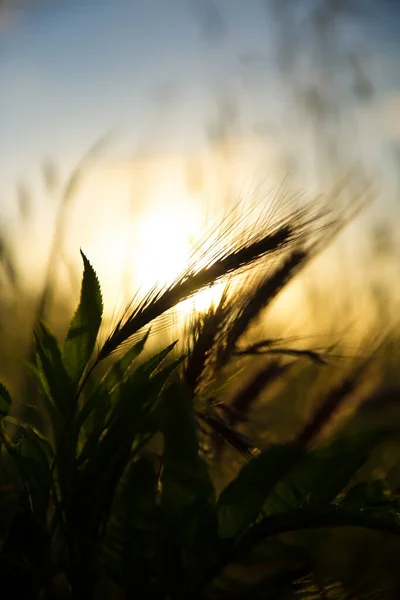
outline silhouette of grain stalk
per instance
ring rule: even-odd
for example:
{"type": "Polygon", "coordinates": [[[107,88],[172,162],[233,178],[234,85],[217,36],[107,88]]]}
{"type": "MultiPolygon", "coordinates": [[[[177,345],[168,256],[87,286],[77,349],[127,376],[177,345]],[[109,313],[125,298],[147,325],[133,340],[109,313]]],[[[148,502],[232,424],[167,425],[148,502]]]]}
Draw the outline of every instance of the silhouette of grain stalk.
{"type": "MultiPolygon", "coordinates": [[[[86,372],[81,381],[52,464],[51,473],[53,473],[58,457],[59,450],[74,414],[82,391],[91,374],[98,364],[107,358],[143,328],[163,315],[172,308],[201,290],[231,276],[243,273],[248,269],[260,264],[263,259],[278,256],[288,251],[293,253],[303,261],[302,249],[309,248],[309,256],[314,255],[318,248],[325,247],[350,219],[351,215],[342,214],[340,218],[333,219],[325,208],[317,207],[315,202],[293,212],[278,222],[271,223],[271,217],[258,220],[255,225],[243,229],[237,236],[230,240],[228,236],[236,228],[230,223],[222,232],[216,242],[208,250],[200,246],[189,267],[167,287],[154,286],[142,300],[135,306],[131,302],[127,307],[111,333],[100,348],[97,356],[86,372]]],[[[214,326],[218,328],[218,319],[223,324],[231,315],[233,305],[230,301],[225,308],[223,302],[214,326]]],[[[215,430],[222,428],[224,436],[229,439],[230,431],[221,420],[214,421],[214,417],[210,415],[208,424],[215,430]]],[[[193,370],[189,373],[193,392],[202,373],[193,370]]],[[[244,318],[245,326],[240,328],[240,336],[254,317],[246,314],[244,318]]],[[[203,363],[208,353],[205,345],[199,354],[203,363]]],[[[211,343],[213,336],[209,334],[207,343],[211,343]]],[[[277,284],[276,292],[283,286],[277,284]]],[[[357,201],[356,211],[361,207],[357,201]]],[[[254,314],[260,311],[263,302],[254,314]]]]}
{"type": "Polygon", "coordinates": [[[253,323],[285,286],[319,253],[325,248],[347,223],[351,217],[358,213],[363,203],[355,202],[351,213],[344,218],[344,214],[334,222],[329,223],[327,227],[308,228],[307,235],[292,246],[288,245],[289,252],[273,268],[269,268],[266,275],[251,276],[233,293],[224,293],[219,305],[194,318],[189,333],[189,354],[183,374],[183,378],[193,397],[200,395],[203,399],[203,410],[196,412],[202,423],[210,428],[212,434],[217,434],[214,440],[215,449],[221,451],[223,442],[226,441],[241,453],[247,455],[251,452],[251,445],[233,427],[246,419],[247,414],[258,397],[268,385],[284,374],[291,365],[283,365],[275,361],[261,369],[235,396],[228,406],[215,398],[215,384],[218,373],[225,370],[235,357],[264,354],[286,356],[293,358],[303,357],[321,365],[325,365],[328,353],[279,346],[276,340],[266,340],[241,349],[238,344],[253,323]],[[206,391],[210,383],[214,390],[206,391]]]}
{"type": "Polygon", "coordinates": [[[219,335],[223,335],[223,330],[230,312],[231,305],[228,299],[229,289],[229,285],[227,285],[217,306],[212,306],[204,313],[195,314],[192,318],[188,325],[184,335],[187,342],[187,357],[183,373],[183,379],[189,392],[194,396],[197,393],[209,360],[210,354],[215,345],[219,335]]]}
{"type": "MultiPolygon", "coordinates": [[[[275,214],[278,209],[278,201],[266,211],[265,215],[250,226],[233,236],[237,227],[243,220],[237,213],[238,204],[230,215],[231,219],[225,227],[222,221],[219,236],[209,249],[205,242],[196,249],[190,265],[169,286],[155,286],[134,306],[133,301],[126,308],[112,331],[100,348],[97,356],[81,381],[76,400],[78,402],[82,390],[93,371],[99,363],[107,358],[147,325],[157,320],[175,306],[203,289],[231,276],[240,274],[261,263],[263,259],[271,258],[292,251],[299,262],[304,262],[301,248],[308,248],[307,257],[316,255],[318,250],[326,246],[366,203],[365,188],[359,198],[355,199],[350,209],[341,209],[341,214],[334,215],[318,200],[292,211],[288,216],[276,220],[275,214]]],[[[247,324],[251,320],[246,316],[247,324]]]]}
{"type": "MultiPolygon", "coordinates": [[[[275,255],[284,250],[300,243],[305,243],[313,230],[313,226],[323,220],[326,215],[326,211],[318,211],[308,219],[304,219],[305,210],[293,212],[281,225],[271,227],[270,223],[258,223],[256,228],[252,227],[244,231],[228,245],[228,241],[223,239],[201,257],[201,262],[206,262],[205,266],[198,268],[199,259],[195,260],[193,264],[187,269],[169,286],[165,289],[154,287],[141,302],[121,319],[103,345],[97,358],[97,363],[107,357],[141,329],[175,306],[203,289],[212,285],[231,274],[238,274],[259,262],[264,258],[275,255]],[[221,242],[226,242],[228,247],[221,247],[221,242]]],[[[324,228],[329,225],[324,223],[324,228]]]]}
{"type": "MultiPolygon", "coordinates": [[[[292,459],[287,462],[270,482],[268,494],[272,492],[278,483],[284,479],[296,466],[331,420],[334,415],[343,404],[354,392],[358,387],[369,366],[376,355],[378,347],[354,369],[338,384],[328,391],[320,406],[314,411],[309,420],[295,437],[293,443],[297,450],[292,459]]],[[[288,531],[283,527],[272,530],[268,517],[259,519],[256,524],[250,526],[238,539],[236,543],[223,554],[216,564],[211,566],[210,570],[201,582],[197,582],[196,588],[198,595],[194,594],[193,597],[199,597],[203,588],[228,564],[232,563],[258,543],[264,540],[266,536],[276,535],[288,531]]],[[[239,450],[245,457],[250,458],[252,453],[250,448],[243,441],[241,436],[231,442],[232,432],[229,432],[228,442],[239,450]]],[[[319,522],[313,514],[309,523],[313,526],[325,526],[324,519],[319,522]]],[[[304,529],[304,521],[300,526],[304,529]]]]}

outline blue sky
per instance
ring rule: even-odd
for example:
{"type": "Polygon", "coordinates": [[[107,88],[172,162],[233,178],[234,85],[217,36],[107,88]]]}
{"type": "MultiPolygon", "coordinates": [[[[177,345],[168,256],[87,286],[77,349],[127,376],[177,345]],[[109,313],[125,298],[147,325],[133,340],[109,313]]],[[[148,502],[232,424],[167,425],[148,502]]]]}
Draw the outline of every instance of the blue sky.
{"type": "Polygon", "coordinates": [[[68,8],[58,0],[30,5],[0,36],[0,78],[5,85],[0,93],[2,159],[7,162],[17,155],[19,160],[34,158],[47,151],[59,155],[81,146],[81,151],[109,127],[122,127],[133,145],[136,137],[154,135],[151,128],[159,129],[167,113],[174,110],[167,100],[156,102],[157,93],[175,93],[179,106],[178,131],[166,132],[179,138],[190,138],[190,132],[210,107],[210,87],[224,74],[229,77],[229,59],[233,48],[238,52],[244,47],[257,45],[265,34],[262,27],[258,27],[258,35],[254,36],[254,13],[241,10],[239,2],[232,2],[228,14],[233,22],[233,30],[220,46],[207,44],[193,15],[190,1],[126,1],[68,2],[68,8]]]}
{"type": "MultiPolygon", "coordinates": [[[[166,128],[164,136],[186,141],[201,130],[203,117],[213,112],[212,98],[216,88],[234,80],[237,56],[259,52],[267,63],[263,71],[264,85],[268,84],[274,25],[273,17],[268,17],[265,0],[231,0],[215,1],[223,13],[224,25],[221,37],[215,40],[205,39],[194,6],[196,0],[68,0],[44,0],[20,5],[19,14],[0,30],[0,109],[1,163],[23,164],[51,152],[57,156],[83,150],[108,127],[121,126],[129,145],[142,136],[163,136],[161,129],[166,128]],[[157,91],[175,95],[175,106],[167,100],[156,102],[157,91]],[[174,125],[172,133],[164,121],[170,111],[174,125]]],[[[400,19],[396,1],[371,3],[374,12],[372,44],[391,61],[399,43],[400,19]]],[[[248,104],[257,104],[257,97],[253,96],[248,104]]]]}
{"type": "MultiPolygon", "coordinates": [[[[11,16],[0,29],[0,173],[5,191],[21,175],[29,177],[47,156],[70,168],[100,135],[115,127],[117,135],[113,148],[116,155],[126,158],[138,148],[149,151],[172,147],[185,148],[204,143],[206,126],[217,115],[216,100],[221,97],[234,99],[239,107],[238,128],[243,136],[261,121],[270,135],[283,132],[285,124],[292,137],[299,118],[293,100],[282,85],[275,61],[279,31],[269,0],[90,0],[43,0],[15,3],[10,0],[11,16]],[[204,6],[216,6],[223,18],[222,26],[214,37],[204,36],[204,6]]],[[[398,2],[388,0],[372,1],[364,0],[361,4],[369,19],[354,22],[349,18],[339,30],[338,46],[369,53],[370,75],[379,93],[396,95],[400,85],[400,73],[397,68],[400,51],[400,12],[398,2]]],[[[299,79],[313,78],[313,63],[307,60],[299,79]]],[[[375,107],[362,115],[363,122],[370,123],[375,107]]]]}

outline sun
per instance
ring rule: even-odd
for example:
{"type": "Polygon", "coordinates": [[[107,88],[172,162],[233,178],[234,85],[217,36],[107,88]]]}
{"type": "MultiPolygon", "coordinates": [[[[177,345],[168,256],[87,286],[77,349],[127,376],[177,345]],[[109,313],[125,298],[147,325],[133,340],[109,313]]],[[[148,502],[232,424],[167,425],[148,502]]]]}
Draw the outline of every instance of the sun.
{"type": "MultiPolygon", "coordinates": [[[[156,286],[161,289],[169,285],[193,263],[193,252],[195,245],[203,238],[207,228],[202,203],[173,184],[165,187],[166,195],[158,186],[154,193],[133,212],[127,211],[124,218],[109,209],[102,217],[101,224],[88,234],[84,249],[98,269],[98,274],[102,283],[105,306],[110,306],[111,313],[122,309],[134,298],[141,298],[156,286]]],[[[179,321],[194,312],[205,312],[221,295],[221,285],[202,290],[173,309],[179,321]]]]}
{"type": "MultiPolygon", "coordinates": [[[[90,252],[96,262],[105,268],[98,271],[103,283],[107,304],[109,300],[115,312],[117,304],[121,309],[134,297],[143,297],[155,286],[162,288],[172,283],[191,264],[194,242],[202,238],[202,212],[191,202],[181,199],[144,209],[133,219],[116,225],[112,237],[112,243],[100,244],[93,240],[95,247],[90,252]]],[[[174,310],[179,322],[183,322],[188,315],[197,312],[205,312],[218,300],[222,293],[222,288],[220,284],[202,290],[190,298],[180,303],[174,310]]]]}
{"type": "MultiPolygon", "coordinates": [[[[148,290],[156,284],[161,286],[172,283],[189,265],[193,249],[193,240],[199,237],[200,221],[199,211],[185,202],[165,205],[147,213],[137,221],[135,228],[136,236],[137,258],[134,262],[135,280],[142,290],[148,290]]],[[[192,312],[204,312],[219,298],[222,292],[221,285],[216,285],[198,292],[195,296],[180,303],[176,312],[183,317],[192,312]]]]}
{"type": "Polygon", "coordinates": [[[135,279],[140,286],[148,289],[155,284],[166,284],[172,282],[187,265],[190,257],[191,247],[190,239],[193,234],[194,220],[193,212],[182,206],[164,206],[144,214],[134,225],[135,244],[137,255],[134,261],[135,279]]]}

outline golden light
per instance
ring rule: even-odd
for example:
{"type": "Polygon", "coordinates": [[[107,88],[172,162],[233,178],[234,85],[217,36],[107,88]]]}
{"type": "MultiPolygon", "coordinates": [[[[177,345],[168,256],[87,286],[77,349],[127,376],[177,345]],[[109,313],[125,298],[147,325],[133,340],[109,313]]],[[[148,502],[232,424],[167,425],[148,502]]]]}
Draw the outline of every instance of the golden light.
{"type": "Polygon", "coordinates": [[[190,242],[193,225],[193,214],[183,205],[161,207],[145,214],[133,228],[136,234],[135,247],[137,256],[134,262],[135,274],[135,279],[141,287],[148,289],[156,283],[161,284],[172,282],[186,266],[190,256],[191,247],[190,242]]]}
{"type": "MultiPolygon", "coordinates": [[[[110,317],[125,308],[131,300],[143,297],[155,286],[163,287],[170,284],[189,266],[194,245],[204,238],[205,233],[219,218],[218,213],[224,214],[226,207],[220,201],[214,208],[209,205],[211,197],[226,198],[226,181],[222,175],[230,177],[229,195],[236,196],[236,186],[247,179],[247,172],[254,159],[253,153],[249,154],[250,162],[243,161],[243,151],[239,147],[232,158],[233,163],[228,165],[221,164],[221,157],[217,147],[216,152],[210,151],[190,157],[180,154],[152,156],[113,165],[100,166],[87,174],[74,199],[67,226],[72,235],[68,235],[63,253],[65,257],[70,257],[75,270],[80,273],[81,265],[79,254],[80,247],[97,271],[102,288],[106,315],[110,317]],[[203,188],[188,189],[184,174],[189,160],[204,167],[203,188]]],[[[179,321],[194,311],[205,311],[221,297],[224,283],[203,290],[180,304],[175,311],[179,321]]],[[[213,239],[208,244],[218,243],[218,231],[213,239]]],[[[65,285],[70,285],[68,272],[66,268],[65,285]]],[[[200,260],[198,267],[204,266],[204,260],[200,260]]]]}
{"type": "MultiPolygon", "coordinates": [[[[169,189],[168,197],[174,196],[173,201],[163,203],[157,198],[141,207],[137,215],[111,223],[109,218],[109,227],[103,226],[105,234],[93,236],[84,248],[97,270],[102,285],[105,305],[112,307],[112,312],[117,314],[121,310],[135,297],[144,297],[155,285],[161,288],[172,283],[190,265],[194,245],[204,234],[203,219],[200,205],[189,196],[178,194],[179,189],[172,195],[169,189]]],[[[189,314],[195,311],[205,312],[221,295],[223,286],[218,285],[203,290],[180,304],[174,311],[177,323],[182,323],[189,314]]]]}
{"type": "MultiPolygon", "coordinates": [[[[148,290],[155,284],[162,285],[172,283],[179,274],[184,271],[190,262],[193,245],[193,240],[199,237],[200,222],[200,215],[194,204],[186,200],[172,204],[164,205],[146,213],[137,223],[135,230],[137,234],[135,246],[136,250],[136,257],[134,261],[134,279],[142,290],[148,290]]],[[[177,316],[183,318],[188,314],[194,311],[206,311],[221,295],[223,286],[220,284],[203,290],[193,297],[181,303],[176,310],[177,316]]]]}
{"type": "Polygon", "coordinates": [[[224,283],[220,283],[208,288],[204,289],[193,296],[193,298],[189,298],[181,303],[178,308],[178,312],[184,317],[193,312],[205,312],[213,305],[217,304],[223,292],[224,287],[224,283]]]}

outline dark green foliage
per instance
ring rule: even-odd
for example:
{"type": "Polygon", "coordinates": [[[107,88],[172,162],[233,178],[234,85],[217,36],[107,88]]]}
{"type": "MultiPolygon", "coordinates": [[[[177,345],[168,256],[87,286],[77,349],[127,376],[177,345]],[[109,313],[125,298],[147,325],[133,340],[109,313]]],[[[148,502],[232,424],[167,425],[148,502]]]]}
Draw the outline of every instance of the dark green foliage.
{"type": "MultiPolygon", "coordinates": [[[[6,590],[18,579],[21,593],[30,598],[58,597],[53,588],[58,574],[75,598],[96,598],[111,581],[126,598],[144,597],[164,599],[249,597],[248,584],[229,581],[229,566],[242,562],[249,567],[264,560],[268,567],[254,589],[254,597],[282,597],[295,591],[294,581],[314,567],[309,535],[320,529],[358,528],[400,535],[400,500],[384,479],[355,479],[375,449],[393,433],[387,429],[368,430],[352,436],[344,429],[332,440],[315,446],[316,439],[336,406],[357,386],[360,369],[324,395],[325,403],[315,411],[301,433],[285,443],[269,443],[259,452],[244,443],[241,434],[232,427],[251,409],[257,399],[289,371],[292,365],[315,355],[285,349],[282,361],[276,348],[271,361],[227,404],[219,381],[235,370],[240,352],[241,335],[228,338],[237,325],[225,300],[218,310],[203,317],[189,345],[189,356],[178,354],[175,341],[152,356],[142,359],[149,332],[114,361],[102,377],[97,377],[97,365],[108,355],[104,348],[93,357],[102,318],[101,293],[97,275],[83,254],[84,267],[80,303],[70,325],[63,350],[47,326],[40,322],[35,333],[36,366],[30,365],[45,402],[43,409],[51,430],[39,432],[33,425],[8,415],[13,403],[7,389],[0,385],[0,432],[2,473],[0,483],[0,572],[6,590]],[[218,440],[238,450],[243,465],[221,492],[217,494],[212,462],[205,451],[218,440]]],[[[258,310],[251,302],[239,305],[243,332],[258,310]],[[240,308],[252,305],[251,315],[243,316],[240,308]]],[[[266,342],[260,342],[248,348],[264,348],[266,342]]]]}
{"type": "Polygon", "coordinates": [[[266,499],[276,486],[281,476],[286,473],[298,456],[300,450],[293,444],[272,446],[246,464],[236,477],[222,493],[218,501],[219,532],[222,538],[234,538],[242,533],[254,523],[261,511],[266,499]]]}
{"type": "Polygon", "coordinates": [[[160,558],[159,533],[161,525],[161,516],[157,500],[158,475],[150,456],[144,455],[130,465],[124,478],[124,484],[116,500],[113,514],[109,522],[103,548],[103,561],[111,577],[119,584],[132,593],[143,590],[150,594],[153,587],[151,579],[157,577],[157,563],[160,558]]]}
{"type": "Polygon", "coordinates": [[[4,385],[0,383],[0,418],[7,416],[11,407],[11,403],[12,403],[11,397],[7,389],[4,385]]]}
{"type": "Polygon", "coordinates": [[[20,423],[8,417],[7,423],[4,418],[1,423],[1,435],[7,451],[15,462],[17,469],[25,483],[31,507],[37,519],[44,525],[46,523],[51,481],[50,474],[50,463],[52,456],[52,449],[47,439],[32,427],[26,424],[20,423]],[[16,432],[11,439],[7,432],[7,424],[11,422],[15,426],[16,432]]]}
{"type": "Polygon", "coordinates": [[[73,382],[65,366],[60,348],[55,337],[43,323],[40,323],[37,332],[35,332],[36,354],[37,368],[41,380],[43,392],[47,399],[56,409],[60,417],[68,418],[73,405],[74,393],[75,391],[73,382]]]}
{"type": "Polygon", "coordinates": [[[208,472],[206,464],[199,454],[196,425],[190,396],[179,383],[174,382],[169,387],[163,397],[161,416],[161,430],[164,435],[163,465],[161,479],[161,505],[163,514],[172,527],[182,526],[186,514],[190,521],[192,512],[201,504],[206,505],[214,495],[213,487],[208,472]]]}
{"type": "Polygon", "coordinates": [[[380,431],[371,431],[363,434],[348,436],[339,436],[330,444],[309,452],[302,457],[288,475],[280,480],[263,506],[263,512],[268,515],[286,511],[293,508],[304,507],[317,508],[321,506],[325,506],[334,500],[348,484],[354,475],[369,458],[374,448],[387,437],[388,433],[380,431]]]}
{"type": "Polygon", "coordinates": [[[80,303],[70,325],[63,349],[63,360],[67,371],[75,385],[80,379],[93,351],[102,319],[103,307],[101,291],[97,276],[85,255],[81,252],[84,264],[84,272],[82,286],[80,303]]]}

